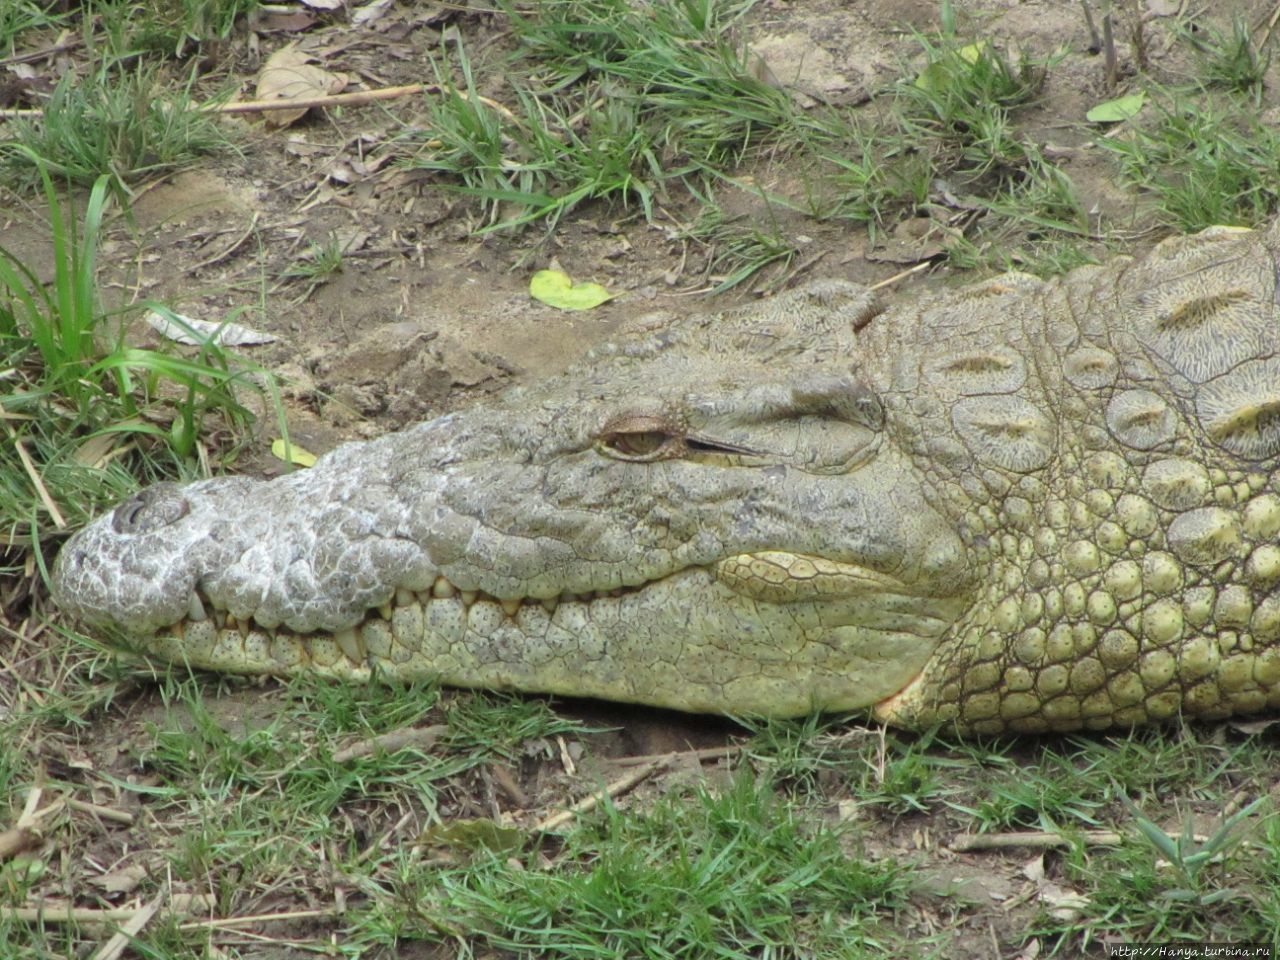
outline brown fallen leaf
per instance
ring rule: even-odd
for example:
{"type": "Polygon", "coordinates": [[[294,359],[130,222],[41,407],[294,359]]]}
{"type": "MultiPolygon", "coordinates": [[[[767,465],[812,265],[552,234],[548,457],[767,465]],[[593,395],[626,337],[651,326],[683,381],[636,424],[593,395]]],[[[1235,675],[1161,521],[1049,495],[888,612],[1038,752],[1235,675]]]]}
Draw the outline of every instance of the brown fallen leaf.
{"type": "MultiPolygon", "coordinates": [[[[339,93],[348,83],[346,75],[333,73],[311,63],[309,55],[298,50],[296,44],[290,43],[270,56],[260,71],[256,89],[256,100],[307,100],[339,93]]],[[[274,110],[265,119],[266,126],[273,129],[288,126],[306,114],[308,108],[304,106],[294,110],[274,110]]]]}
{"type": "Polygon", "coordinates": [[[110,871],[99,876],[89,878],[88,882],[109,894],[122,894],[131,893],[148,875],[148,871],[144,865],[135,863],[110,871]]]}

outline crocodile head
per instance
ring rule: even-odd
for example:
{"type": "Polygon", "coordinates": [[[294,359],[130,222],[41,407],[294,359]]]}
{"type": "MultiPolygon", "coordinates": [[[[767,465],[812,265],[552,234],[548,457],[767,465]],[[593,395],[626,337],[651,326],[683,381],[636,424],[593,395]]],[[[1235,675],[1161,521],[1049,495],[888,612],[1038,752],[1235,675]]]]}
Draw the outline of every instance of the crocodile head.
{"type": "Polygon", "coordinates": [[[825,282],[739,313],[653,324],[628,342],[604,348],[564,376],[381,439],[339,448],[307,471],[265,483],[233,477],[148,488],[72,538],[57,560],[53,583],[58,604],[90,624],[114,627],[143,652],[205,668],[253,674],[311,670],[342,676],[435,676],[449,683],[527,689],[650,703],[690,710],[787,714],[870,705],[898,691],[918,673],[949,626],[972,601],[974,581],[955,526],[929,504],[911,462],[887,433],[882,399],[860,378],[853,360],[855,332],[876,311],[870,293],[851,285],[825,282]]]}
{"type": "Polygon", "coordinates": [[[444,683],[573,694],[703,711],[782,715],[870,706],[885,721],[912,727],[947,722],[966,732],[1040,731],[1139,723],[1186,713],[1208,718],[1280,708],[1280,322],[1276,275],[1280,227],[1264,235],[1225,227],[1162,243],[1143,261],[1116,260],[1048,283],[1014,273],[879,315],[871,294],[850,284],[822,282],[735,313],[658,322],[555,379],[371,442],[340,447],[308,471],[268,482],[225,478],[146,490],[70,540],[53,570],[57,602],[87,622],[111,627],[149,655],[228,672],[439,677],[444,683]]]}

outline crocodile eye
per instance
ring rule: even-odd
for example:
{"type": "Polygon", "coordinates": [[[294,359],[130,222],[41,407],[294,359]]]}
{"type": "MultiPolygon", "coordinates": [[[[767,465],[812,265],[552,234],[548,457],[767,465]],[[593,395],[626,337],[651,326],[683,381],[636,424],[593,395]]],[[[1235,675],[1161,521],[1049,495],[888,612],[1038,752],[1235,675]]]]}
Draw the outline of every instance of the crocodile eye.
{"type": "Polygon", "coordinates": [[[603,452],[616,458],[641,462],[667,458],[680,455],[683,448],[683,439],[681,435],[672,431],[666,421],[658,417],[646,416],[622,418],[610,423],[600,434],[599,445],[603,452]]]}
{"type": "Polygon", "coordinates": [[[651,456],[659,451],[668,442],[669,438],[665,433],[654,431],[644,431],[632,433],[616,433],[606,438],[605,443],[612,450],[624,456],[634,458],[642,458],[651,456]]]}

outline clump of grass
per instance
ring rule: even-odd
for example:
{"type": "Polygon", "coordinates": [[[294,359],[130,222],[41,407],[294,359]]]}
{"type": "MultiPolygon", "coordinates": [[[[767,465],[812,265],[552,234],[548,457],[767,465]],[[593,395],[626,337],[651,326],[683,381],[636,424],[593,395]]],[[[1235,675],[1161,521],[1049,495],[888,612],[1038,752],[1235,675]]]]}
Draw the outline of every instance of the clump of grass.
{"type": "Polygon", "coordinates": [[[1251,226],[1267,219],[1280,208],[1280,133],[1250,109],[1241,109],[1238,101],[1219,105],[1201,97],[1192,102],[1185,94],[1171,93],[1152,105],[1158,112],[1156,119],[1136,125],[1122,137],[1100,138],[1098,143],[1114,153],[1125,176],[1154,197],[1159,217],[1182,231],[1194,231],[1216,224],[1251,226]]]}
{"type": "Polygon", "coordinates": [[[222,150],[228,145],[211,114],[198,108],[191,98],[191,81],[176,84],[163,67],[147,66],[126,69],[104,65],[88,80],[67,74],[58,83],[39,117],[21,117],[10,121],[11,139],[0,147],[0,162],[22,186],[39,188],[42,170],[51,171],[60,180],[87,187],[106,175],[117,192],[127,196],[129,183],[142,177],[187,166],[200,157],[222,150]]]}
{"type": "Polygon", "coordinates": [[[11,56],[17,53],[19,38],[32,32],[57,28],[65,21],[66,16],[55,11],[52,5],[34,0],[8,0],[0,6],[0,55],[11,56]]]}
{"type": "Polygon", "coordinates": [[[774,221],[745,216],[727,217],[719,205],[709,202],[704,204],[696,221],[680,234],[681,238],[695,241],[707,248],[706,274],[715,280],[712,293],[722,293],[744,282],[767,268],[773,268],[776,273],[775,285],[782,285],[799,252],[796,242],[788,238],[774,221]]]}
{"type": "Polygon", "coordinates": [[[134,0],[115,0],[120,12],[103,16],[105,29],[116,31],[110,47],[117,52],[134,51],[152,51],[181,58],[195,48],[227,39],[231,34],[236,21],[259,7],[259,0],[160,0],[143,6],[134,0]]]}
{"type": "Polygon", "coordinates": [[[924,67],[880,96],[885,105],[873,126],[852,126],[845,134],[821,132],[823,158],[833,169],[830,179],[836,194],[828,215],[879,226],[898,214],[922,208],[940,186],[974,204],[1026,222],[1040,222],[1070,231],[1079,229],[1083,219],[1069,180],[1044,159],[1040,148],[1018,130],[1014,112],[1035,102],[1047,73],[1047,63],[1023,58],[1015,62],[987,41],[963,45],[953,34],[938,39],[918,38],[924,54],[924,67]],[[852,151],[843,144],[851,139],[852,151]]]}
{"type": "Polygon", "coordinates": [[[1188,31],[1183,34],[1196,48],[1199,60],[1201,82],[1208,88],[1216,88],[1247,96],[1256,106],[1260,106],[1265,87],[1266,73],[1270,65],[1270,51],[1259,49],[1254,43],[1248,23],[1243,19],[1235,18],[1229,36],[1213,30],[1204,39],[1188,31]]]}
{"type": "MultiPolygon", "coordinates": [[[[499,4],[511,22],[520,49],[509,67],[519,113],[505,116],[480,96],[469,60],[459,44],[453,67],[460,79],[456,91],[429,103],[429,142],[410,163],[457,178],[453,188],[481,200],[491,229],[515,227],[542,220],[552,227],[567,213],[590,199],[639,203],[646,216],[652,216],[652,202],[674,182],[705,183],[715,170],[738,162],[760,137],[791,124],[795,109],[786,93],[755,77],[731,28],[753,3],[690,2],[639,7],[621,0],[561,0],[538,5],[536,16],[511,3],[499,4]]],[[[451,70],[436,65],[442,84],[451,85],[451,70]]]]}
{"type": "MultiPolygon", "coordinates": [[[[1015,113],[1035,102],[1051,61],[1009,57],[989,42],[965,44],[950,30],[937,40],[920,37],[926,65],[875,99],[883,106],[876,121],[856,121],[835,108],[799,109],[791,93],[756,70],[735,29],[754,3],[705,0],[639,6],[619,0],[555,0],[529,12],[525,5],[502,2],[517,48],[505,69],[509,93],[505,107],[481,95],[474,68],[460,42],[436,63],[436,77],[447,93],[428,102],[427,139],[407,163],[439,173],[441,186],[477,199],[483,217],[480,233],[542,223],[550,231],[571,211],[592,200],[635,205],[650,220],[658,203],[694,200],[702,214],[685,235],[712,245],[707,268],[718,293],[771,267],[782,277],[797,255],[796,242],[758,222],[739,228],[713,202],[713,187],[729,183],[742,163],[756,158],[795,160],[794,169],[815,174],[824,185],[808,201],[813,215],[868,223],[873,230],[930,206],[938,193],[962,195],[970,209],[989,208],[1003,220],[1079,235],[1088,225],[1069,181],[1018,128],[1015,113]]],[[[779,201],[799,207],[795,200],[764,197],[766,208],[779,201]]]]}
{"type": "Polygon", "coordinates": [[[645,811],[605,810],[564,838],[564,847],[550,863],[537,852],[516,861],[483,853],[462,867],[425,874],[405,864],[398,882],[359,922],[358,929],[371,942],[392,943],[411,938],[462,943],[467,953],[501,951],[552,958],[591,956],[641,956],[655,958],[735,958],[851,955],[872,956],[900,955],[881,939],[893,936],[891,927],[878,919],[903,904],[911,878],[893,861],[871,861],[851,850],[848,831],[793,803],[782,803],[746,769],[720,790],[700,787],[664,798],[645,811]]]}
{"type": "Polygon", "coordinates": [[[1184,814],[1181,827],[1170,835],[1124,798],[1137,834],[1080,873],[1091,880],[1091,897],[1082,904],[1086,917],[1075,922],[1067,935],[1097,931],[1135,941],[1233,941],[1275,945],[1276,927],[1268,922],[1267,913],[1274,915],[1275,894],[1280,887],[1280,873],[1268,858],[1263,838],[1276,833],[1277,814],[1262,812],[1267,799],[1261,796],[1219,822],[1203,840],[1193,836],[1192,817],[1184,814]]]}

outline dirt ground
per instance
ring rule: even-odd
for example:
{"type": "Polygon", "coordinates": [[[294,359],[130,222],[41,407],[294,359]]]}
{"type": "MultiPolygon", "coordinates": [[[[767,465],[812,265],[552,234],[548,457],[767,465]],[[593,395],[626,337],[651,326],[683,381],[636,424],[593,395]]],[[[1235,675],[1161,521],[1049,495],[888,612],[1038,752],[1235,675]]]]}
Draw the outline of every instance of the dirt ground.
{"type": "MultiPolygon", "coordinates": [[[[119,227],[102,260],[118,266],[106,286],[107,297],[122,303],[151,298],[197,318],[217,320],[233,309],[250,307],[249,324],[281,338],[247,353],[280,375],[288,388],[293,430],[301,443],[318,454],[343,439],[382,432],[442,411],[519,379],[554,372],[631,321],[652,311],[689,311],[707,307],[709,249],[676,236],[698,213],[691,203],[662,204],[652,224],[635,209],[583,208],[548,239],[536,228],[519,235],[472,235],[483,223],[464,197],[435,190],[427,174],[403,170],[393,134],[413,106],[393,103],[394,119],[375,107],[330,111],[285,129],[266,132],[260,123],[232,119],[244,157],[215,162],[144,187],[132,208],[135,225],[119,227]],[[559,264],[576,278],[602,283],[618,297],[588,314],[563,313],[529,299],[526,282],[534,270],[559,264]],[[310,249],[337,241],[345,250],[341,269],[312,287],[306,280],[276,281],[308,257],[310,249]]],[[[1039,105],[1019,115],[1031,137],[1051,146],[1089,207],[1119,236],[1129,226],[1139,245],[1152,243],[1134,195],[1115,184],[1115,164],[1089,141],[1096,132],[1080,122],[1087,108],[1106,98],[1100,57],[1088,52],[1090,36],[1079,7],[1066,2],[984,2],[955,4],[972,34],[1037,56],[1066,51],[1053,68],[1039,105]]],[[[903,75],[920,50],[913,33],[937,30],[938,5],[932,0],[836,2],[761,3],[752,17],[747,39],[780,81],[795,88],[798,102],[862,103],[872,90],[903,75]]],[[[263,45],[289,39],[372,88],[421,82],[424,53],[439,44],[441,29],[459,29],[473,53],[504,41],[501,20],[483,15],[449,15],[441,4],[398,8],[374,30],[316,26],[297,37],[264,36],[263,45]]],[[[919,261],[911,249],[868,252],[866,232],[761,204],[759,191],[723,194],[724,204],[744,220],[765,215],[801,246],[802,275],[876,283],[919,261]]],[[[1171,81],[1189,70],[1185,53],[1148,9],[1144,31],[1149,73],[1171,81]]],[[[800,200],[813,187],[810,171],[764,162],[743,177],[773,195],[800,200]]],[[[898,287],[908,297],[913,284],[947,282],[947,270],[940,268],[898,287]]],[[[484,79],[485,92],[501,103],[505,90],[499,77],[484,79]]],[[[1120,43],[1121,74],[1133,71],[1131,47],[1120,43]]],[[[130,338],[153,343],[156,336],[139,324],[130,338]]],[[[1228,24],[1231,10],[1218,9],[1209,23],[1228,24]]],[[[14,242],[22,222],[12,224],[6,242],[14,242]]],[[[766,270],[757,289],[779,279],[766,270]]]]}
{"type": "MultiPolygon", "coordinates": [[[[346,439],[373,436],[557,369],[647,313],[706,309],[711,250],[676,235],[698,213],[692,203],[664,203],[651,223],[636,210],[584,207],[549,238],[540,233],[473,235],[482,224],[466,198],[434,189],[428,176],[396,166],[395,131],[416,109],[410,100],[317,114],[282,130],[266,130],[256,120],[228,119],[242,153],[140,188],[130,222],[113,225],[103,254],[105,298],[119,305],[150,298],[199,319],[217,320],[236,308],[249,307],[239,322],[279,337],[275,343],[238,349],[283,379],[293,441],[319,455],[346,439]],[[563,313],[529,299],[527,284],[532,271],[557,264],[579,279],[599,282],[619,296],[589,313],[563,313]],[[336,241],[346,246],[341,268],[317,283],[283,278],[314,246],[336,241]]],[[[1135,250],[1155,242],[1140,200],[1117,182],[1115,166],[1094,144],[1083,113],[1108,96],[1079,3],[1062,0],[975,0],[956,3],[962,31],[1037,55],[1060,51],[1039,104],[1020,115],[1031,136],[1051,147],[1086,201],[1116,235],[1130,232],[1135,250]]],[[[752,47],[803,103],[863,104],[876,87],[898,78],[920,49],[912,33],[938,29],[936,0],[771,0],[756,7],[745,32],[752,47]]],[[[421,82],[426,52],[440,44],[442,30],[459,30],[473,54],[504,39],[501,19],[443,4],[401,4],[371,28],[316,24],[300,34],[264,33],[234,53],[248,85],[265,53],[291,39],[370,88],[421,82]]],[[[944,849],[953,825],[941,818],[901,832],[892,821],[869,833],[881,853],[931,858],[939,883],[969,903],[1010,902],[1025,888],[1024,854],[962,856],[944,849]]],[[[722,746],[739,732],[731,723],[630,709],[578,705],[567,709],[623,731],[588,742],[609,775],[626,757],[722,746]]],[[[838,223],[821,223],[777,207],[766,212],[802,245],[800,276],[879,282],[913,265],[912,257],[869,256],[867,233],[838,223]]],[[[129,777],[134,745],[160,707],[153,690],[132,686],[54,759],[65,771],[90,761],[95,771],[129,777]]],[[[977,910],[952,921],[962,928],[946,956],[1019,956],[1035,903],[977,910]]],[[[1191,68],[1171,33],[1177,2],[1143,1],[1146,71],[1157,79],[1176,80],[1191,68]]],[[[252,723],[257,711],[270,711],[279,692],[209,684],[209,709],[228,723],[252,723]]],[[[34,208],[9,197],[4,243],[38,260],[44,233],[34,208]]],[[[770,193],[799,198],[811,187],[804,172],[764,161],[746,173],[770,193]]],[[[280,469],[266,451],[274,429],[266,419],[262,439],[234,468],[267,475],[280,469]]],[[[1216,4],[1201,20],[1224,28],[1236,10],[1263,21],[1270,3],[1216,4]]],[[[721,199],[743,218],[766,215],[755,192],[725,193],[721,199]]],[[[903,280],[893,295],[957,279],[944,267],[903,280]]],[[[766,272],[755,285],[725,298],[746,301],[780,278],[766,272]]],[[[530,795],[550,808],[563,796],[545,782],[530,795]]],[[[139,323],[127,332],[133,343],[156,343],[156,333],[139,323]]],[[[506,94],[501,77],[487,77],[482,92],[501,102],[506,94]]],[[[1133,73],[1132,47],[1121,42],[1121,75],[1133,73]]],[[[285,950],[245,956],[302,956],[285,950]]]]}

